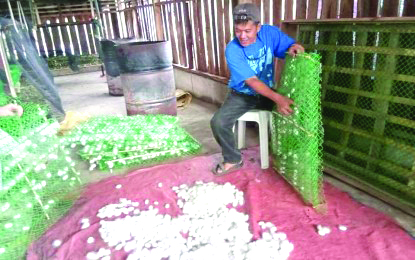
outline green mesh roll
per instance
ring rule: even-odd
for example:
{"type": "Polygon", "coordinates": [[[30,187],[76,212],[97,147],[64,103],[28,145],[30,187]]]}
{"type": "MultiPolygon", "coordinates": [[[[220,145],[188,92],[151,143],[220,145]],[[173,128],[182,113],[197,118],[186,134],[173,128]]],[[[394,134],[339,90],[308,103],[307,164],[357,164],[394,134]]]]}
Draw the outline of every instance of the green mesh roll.
{"type": "MultiPolygon", "coordinates": [[[[75,169],[75,164],[70,157],[70,152],[57,136],[58,123],[44,118],[45,110],[37,109],[37,115],[26,110],[26,118],[14,117],[10,120],[2,118],[2,126],[13,134],[17,133],[14,138],[0,129],[0,157],[0,259],[22,259],[29,244],[43,233],[63,215],[67,212],[79,194],[80,181],[78,177],[79,173],[75,169]],[[5,140],[10,142],[4,144],[5,140]],[[39,118],[43,118],[42,122],[39,118]]],[[[22,104],[23,108],[28,104],[22,104]]]]}
{"type": "Polygon", "coordinates": [[[106,116],[93,118],[79,126],[73,131],[65,137],[67,144],[73,148],[78,150],[81,157],[90,162],[90,170],[97,168],[105,170],[130,166],[138,166],[161,161],[182,156],[194,154],[200,151],[201,145],[194,138],[178,125],[177,117],[165,115],[137,115],[135,116],[106,116]]]}
{"type": "Polygon", "coordinates": [[[273,110],[273,117],[272,124],[273,128],[272,135],[272,147],[276,170],[287,179],[302,196],[306,202],[316,206],[323,203],[324,199],[322,187],[322,148],[323,134],[321,117],[320,96],[321,87],[320,83],[321,67],[319,55],[313,53],[299,55],[295,58],[287,57],[286,63],[282,76],[281,85],[278,89],[279,93],[294,100],[293,110],[293,114],[289,116],[284,116],[273,110]]]}

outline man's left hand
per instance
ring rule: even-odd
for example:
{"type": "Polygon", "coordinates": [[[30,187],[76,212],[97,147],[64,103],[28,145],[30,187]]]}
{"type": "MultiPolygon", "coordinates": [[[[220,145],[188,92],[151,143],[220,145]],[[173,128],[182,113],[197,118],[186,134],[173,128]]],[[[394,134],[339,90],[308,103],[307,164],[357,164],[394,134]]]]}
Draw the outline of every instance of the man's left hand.
{"type": "Polygon", "coordinates": [[[289,48],[288,52],[290,56],[295,57],[297,54],[304,53],[304,47],[299,44],[294,44],[289,48]]]}

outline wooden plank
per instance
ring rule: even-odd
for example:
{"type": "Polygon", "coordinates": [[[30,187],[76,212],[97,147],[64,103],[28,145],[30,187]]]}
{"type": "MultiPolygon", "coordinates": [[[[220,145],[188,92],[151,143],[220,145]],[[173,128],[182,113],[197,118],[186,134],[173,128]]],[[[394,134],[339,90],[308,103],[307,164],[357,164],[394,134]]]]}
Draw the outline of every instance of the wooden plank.
{"type": "Polygon", "coordinates": [[[336,167],[330,165],[330,164],[326,159],[324,163],[325,169],[324,167],[324,172],[329,174],[336,178],[357,188],[367,193],[372,195],[381,200],[386,202],[391,205],[396,207],[409,214],[415,217],[415,210],[412,206],[405,203],[401,199],[386,193],[384,190],[379,188],[380,187],[375,187],[367,181],[363,181],[355,176],[351,175],[345,171],[340,172],[337,170],[335,170],[336,167]]]}
{"type": "Polygon", "coordinates": [[[270,13],[271,7],[271,0],[263,0],[264,19],[264,24],[272,24],[270,13]]]}
{"type": "Polygon", "coordinates": [[[188,65],[189,69],[193,69],[194,68],[194,64],[193,45],[194,47],[193,40],[192,29],[190,19],[189,3],[185,2],[183,4],[183,10],[185,30],[186,43],[186,47],[188,55],[188,65]]]}
{"type": "Polygon", "coordinates": [[[403,16],[415,16],[415,1],[410,0],[406,0],[404,3],[404,9],[403,16]]]}
{"type": "Polygon", "coordinates": [[[230,27],[231,23],[229,22],[234,18],[230,17],[229,12],[230,8],[229,7],[230,1],[228,0],[224,0],[224,17],[225,35],[225,44],[227,44],[232,40],[231,37],[231,30],[232,28],[230,27]]]}
{"type": "Polygon", "coordinates": [[[177,34],[177,42],[179,49],[180,64],[183,66],[187,67],[186,50],[186,49],[183,30],[182,23],[183,19],[182,18],[181,6],[182,2],[178,2],[173,4],[175,9],[174,10],[176,25],[175,29],[177,34]]]}
{"type": "Polygon", "coordinates": [[[205,29],[207,46],[208,68],[208,72],[212,74],[214,74],[215,69],[214,66],[214,53],[212,43],[212,38],[210,21],[209,8],[208,4],[209,6],[208,0],[204,0],[204,5],[205,29]]]}
{"type": "Polygon", "coordinates": [[[353,12],[354,4],[354,0],[341,0],[340,13],[340,18],[353,18],[353,12]]]}
{"type": "Polygon", "coordinates": [[[226,44],[225,46],[224,31],[224,27],[223,23],[224,19],[224,9],[222,5],[222,1],[218,1],[220,2],[217,2],[217,6],[218,16],[217,14],[218,25],[217,29],[219,41],[218,47],[219,57],[219,63],[220,67],[219,74],[221,76],[226,76],[226,69],[225,52],[226,44]]]}
{"type": "Polygon", "coordinates": [[[307,9],[307,0],[297,0],[296,11],[296,19],[306,19],[307,9]]]}
{"type": "Polygon", "coordinates": [[[376,164],[383,168],[391,170],[396,173],[396,175],[400,176],[400,177],[408,179],[412,177],[413,175],[411,169],[408,169],[401,166],[388,161],[387,160],[377,159],[370,156],[365,153],[359,151],[331,141],[325,140],[324,145],[339,151],[343,151],[345,153],[361,159],[366,161],[372,163],[376,164]]]}
{"type": "Polygon", "coordinates": [[[285,7],[284,20],[292,20],[293,18],[293,0],[285,0],[285,7]]]}
{"type": "Polygon", "coordinates": [[[163,25],[164,39],[170,41],[168,29],[168,26],[167,22],[168,24],[166,9],[165,10],[166,6],[164,5],[160,5],[161,9],[161,16],[163,21],[163,25]]]}
{"type": "Polygon", "coordinates": [[[212,26],[211,33],[212,31],[213,47],[214,67],[214,73],[215,75],[219,75],[219,67],[220,65],[218,45],[218,39],[217,20],[217,15],[215,11],[215,2],[217,1],[212,0],[210,1],[211,7],[210,11],[211,16],[212,26]]]}
{"type": "Polygon", "coordinates": [[[362,90],[354,89],[346,87],[341,87],[333,85],[328,85],[325,87],[329,90],[333,90],[337,92],[343,93],[351,95],[355,95],[363,97],[365,97],[373,99],[377,99],[390,102],[402,104],[411,106],[415,106],[415,99],[399,97],[395,96],[389,96],[362,90]]]}
{"type": "Polygon", "coordinates": [[[75,27],[76,26],[73,25],[69,26],[70,33],[71,35],[72,43],[74,50],[74,55],[80,55],[80,49],[78,43],[78,38],[76,34],[75,27]]]}
{"type": "Polygon", "coordinates": [[[164,30],[162,16],[161,9],[161,5],[156,5],[156,3],[160,3],[160,0],[154,0],[153,3],[154,3],[153,7],[155,19],[155,23],[157,35],[157,40],[164,40],[164,30]]]}
{"type": "MultiPolygon", "coordinates": [[[[366,46],[368,34],[363,32],[356,34],[356,46],[366,46]]],[[[355,56],[356,59],[354,68],[360,69],[363,68],[364,63],[364,59],[365,53],[356,53],[355,56]]],[[[361,75],[354,75],[352,78],[352,83],[350,90],[355,91],[359,89],[361,82],[361,75]]],[[[340,141],[341,145],[347,147],[350,137],[350,132],[346,132],[340,136],[340,141]]],[[[346,125],[351,126],[353,122],[354,114],[349,112],[345,114],[343,122],[346,125]]],[[[358,95],[348,95],[347,101],[347,105],[355,107],[358,99],[358,95]]],[[[340,157],[344,158],[344,153],[342,150],[339,155],[340,157]]]]}
{"type": "Polygon", "coordinates": [[[307,12],[307,19],[317,19],[318,15],[318,4],[319,0],[309,0],[307,12]]]}
{"type": "Polygon", "coordinates": [[[284,0],[274,0],[273,5],[273,19],[272,24],[276,26],[280,27],[281,23],[281,13],[282,1],[286,1],[284,0]]]}
{"type": "Polygon", "coordinates": [[[84,27],[85,26],[81,25],[79,27],[78,25],[79,41],[80,39],[81,49],[83,54],[89,54],[89,52],[87,40],[87,35],[85,34],[84,27]]]}
{"type": "Polygon", "coordinates": [[[363,0],[362,3],[362,7],[363,13],[362,17],[377,17],[378,15],[378,10],[379,0],[363,0]]]}
{"type": "Polygon", "coordinates": [[[321,17],[322,19],[337,18],[337,0],[322,0],[322,10],[321,17]]]}
{"type": "Polygon", "coordinates": [[[196,40],[196,47],[198,66],[198,70],[203,71],[201,72],[206,72],[208,71],[205,57],[206,51],[204,41],[202,22],[202,17],[201,13],[202,9],[201,0],[195,0],[196,2],[195,1],[193,5],[194,15],[195,32],[196,40]]]}
{"type": "Polygon", "coordinates": [[[399,6],[400,0],[390,0],[386,1],[383,1],[383,5],[381,13],[381,16],[386,17],[394,17],[398,16],[399,6]]]}
{"type": "Polygon", "coordinates": [[[169,26],[169,36],[171,43],[172,47],[173,61],[174,64],[178,64],[179,62],[179,60],[177,52],[177,47],[176,40],[174,35],[174,31],[173,27],[174,27],[173,21],[172,10],[173,7],[172,4],[167,5],[169,6],[165,6],[168,8],[168,12],[165,13],[168,14],[169,26]]]}

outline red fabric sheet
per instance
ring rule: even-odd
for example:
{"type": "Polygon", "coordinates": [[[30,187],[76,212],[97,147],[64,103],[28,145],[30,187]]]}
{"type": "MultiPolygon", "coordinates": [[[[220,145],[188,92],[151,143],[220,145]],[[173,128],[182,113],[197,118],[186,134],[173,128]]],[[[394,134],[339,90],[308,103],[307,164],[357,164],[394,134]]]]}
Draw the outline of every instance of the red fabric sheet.
{"type": "MultiPolygon", "coordinates": [[[[162,205],[169,202],[171,206],[168,210],[158,206],[161,213],[167,212],[175,217],[180,211],[176,204],[176,194],[169,187],[184,184],[190,185],[196,181],[213,181],[217,183],[230,182],[245,193],[245,205],[240,209],[250,214],[251,230],[257,238],[259,234],[258,221],[269,221],[275,224],[279,230],[286,233],[289,241],[294,244],[294,249],[289,259],[305,260],[310,259],[345,259],[352,260],[383,259],[388,260],[395,259],[404,260],[415,259],[415,240],[411,237],[388,217],[355,201],[347,194],[326,183],[324,189],[329,208],[328,215],[319,215],[310,207],[304,205],[301,199],[285,180],[271,169],[261,171],[258,160],[259,150],[255,148],[244,151],[244,167],[238,171],[222,177],[214,177],[211,172],[212,165],[220,159],[220,155],[203,156],[172,164],[167,164],[134,171],[124,176],[115,176],[89,186],[68,214],[52,227],[29,248],[27,259],[85,259],[85,255],[91,251],[96,251],[101,247],[108,248],[98,235],[99,219],[96,215],[99,209],[108,203],[118,203],[121,197],[140,202],[141,209],[145,199],[156,200],[162,205]],[[323,237],[319,236],[314,227],[318,224],[329,226],[333,232],[323,237]],[[89,218],[91,226],[82,230],[80,222],[81,218],[89,218]],[[57,239],[62,240],[62,245],[58,248],[52,248],[52,242],[57,239]],[[349,229],[344,232],[338,230],[338,224],[346,225],[349,229]],[[95,242],[87,245],[86,240],[91,236],[95,237],[95,242]],[[122,184],[121,190],[114,187],[118,184],[122,184]],[[158,187],[159,182],[163,182],[163,188],[158,187]]],[[[119,251],[112,250],[111,259],[125,259],[126,255],[123,250],[119,251]]]]}

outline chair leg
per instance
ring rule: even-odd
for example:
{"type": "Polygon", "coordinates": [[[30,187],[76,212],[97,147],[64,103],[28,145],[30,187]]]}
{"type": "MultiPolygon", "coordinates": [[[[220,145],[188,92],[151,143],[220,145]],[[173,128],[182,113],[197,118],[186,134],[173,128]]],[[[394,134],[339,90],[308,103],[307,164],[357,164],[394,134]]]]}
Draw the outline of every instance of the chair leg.
{"type": "Polygon", "coordinates": [[[238,120],[237,123],[238,124],[237,131],[238,131],[237,138],[237,148],[240,149],[244,148],[246,145],[246,141],[245,136],[246,138],[246,122],[241,120],[238,120]]]}
{"type": "Polygon", "coordinates": [[[265,113],[260,113],[259,128],[260,149],[261,165],[261,169],[265,169],[269,168],[269,153],[268,144],[269,146],[268,137],[268,121],[269,119],[265,113]]]}

